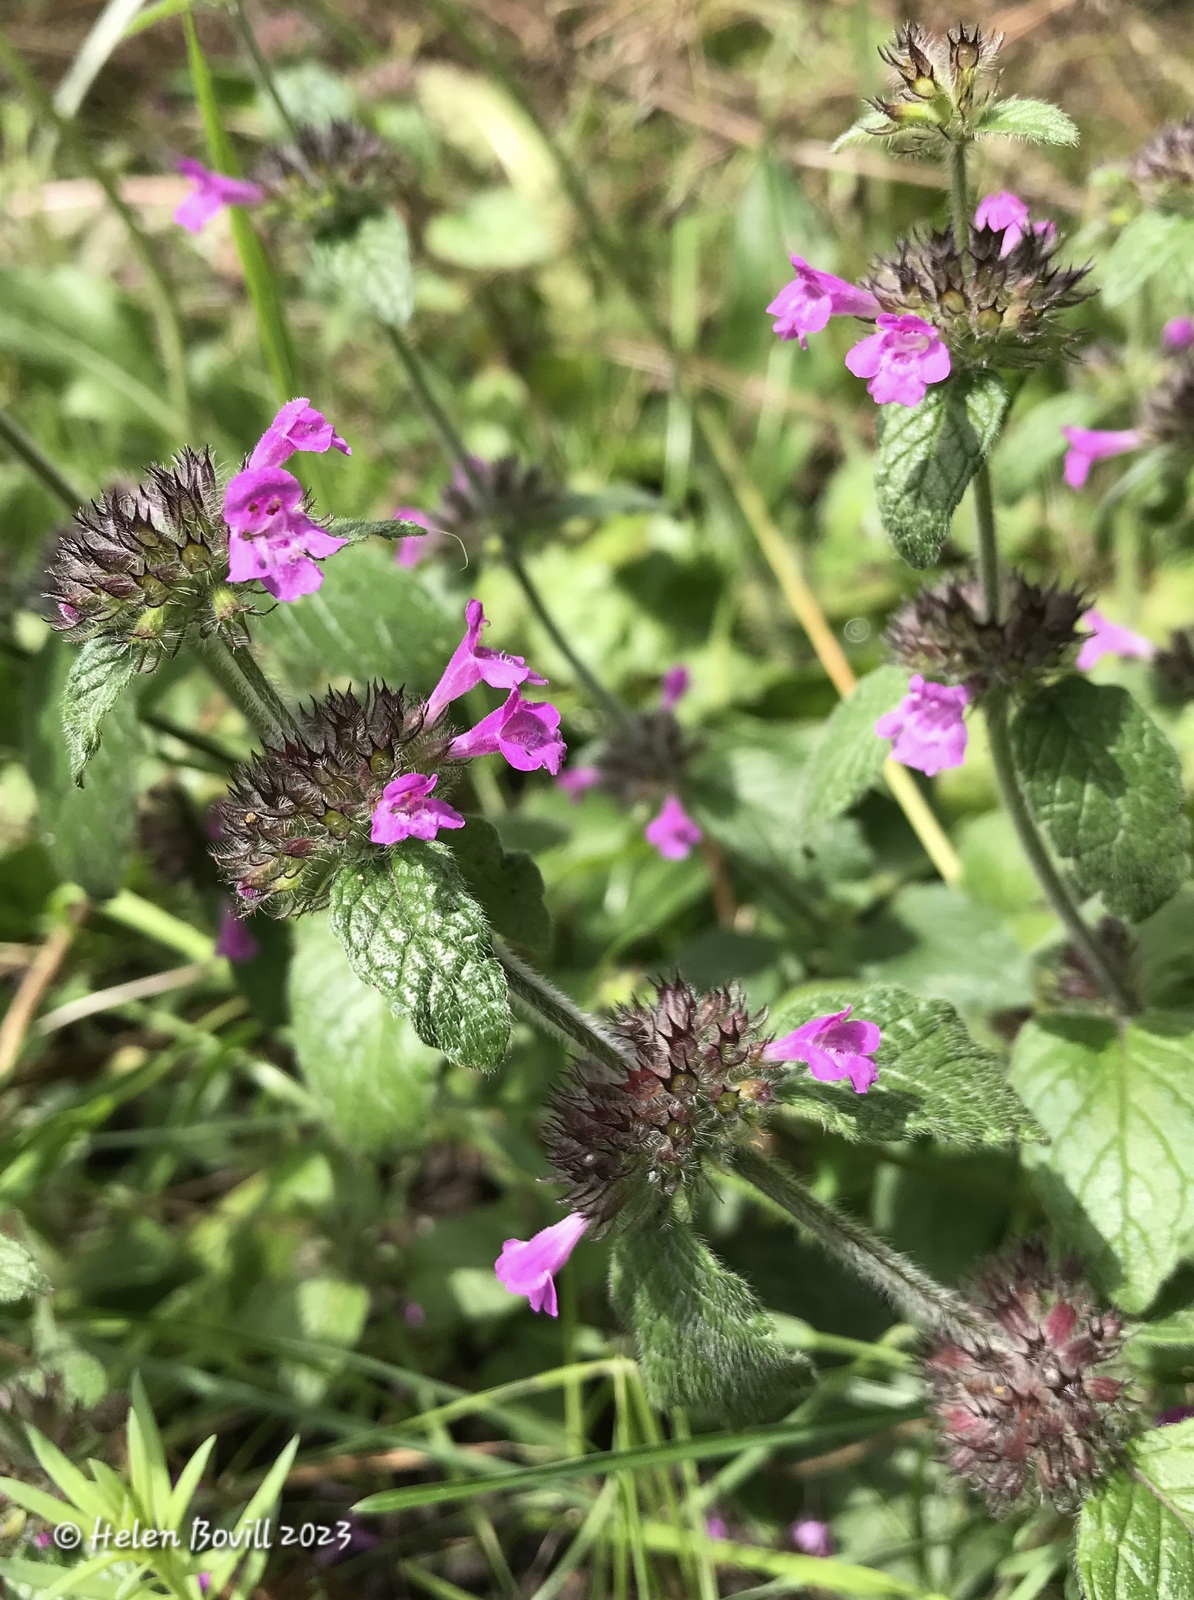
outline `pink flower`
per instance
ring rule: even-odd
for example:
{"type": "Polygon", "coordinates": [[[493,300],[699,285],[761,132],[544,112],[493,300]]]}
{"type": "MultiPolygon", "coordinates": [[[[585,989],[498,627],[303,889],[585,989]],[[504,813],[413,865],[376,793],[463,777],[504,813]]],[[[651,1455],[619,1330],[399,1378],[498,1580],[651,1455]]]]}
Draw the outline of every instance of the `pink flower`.
{"type": "Polygon", "coordinates": [[[439,539],[440,531],[426,513],[414,507],[398,506],[392,513],[393,519],[415,523],[425,529],[430,537],[406,536],[399,541],[395,558],[396,564],[405,568],[413,568],[432,552],[439,539]]]}
{"type": "Polygon", "coordinates": [[[692,849],[703,837],[701,829],[686,813],[677,795],[673,793],[667,796],[660,812],[644,829],[645,837],[665,859],[680,860],[688,857],[692,849]]]}
{"type": "Polygon", "coordinates": [[[529,670],[523,658],[480,645],[481,630],[488,625],[481,602],[472,598],[466,605],[466,634],[452,655],[439,682],[427,702],[424,726],[431,727],[438,721],[449,704],[482,682],[496,688],[511,689],[523,683],[543,685],[549,680],[529,670]]]}
{"type": "Polygon", "coordinates": [[[393,844],[410,837],[426,840],[434,839],[441,828],[456,829],[466,826],[464,817],[446,802],[430,796],[438,781],[437,777],[411,773],[392,780],[384,788],[381,800],[373,812],[370,839],[375,844],[393,844]]]}
{"type": "Polygon", "coordinates": [[[196,1574],[198,1586],[202,1594],[206,1595],[210,1589],[212,1580],[210,1574],[205,1571],[196,1574]]]}
{"type": "Polygon", "coordinates": [[[519,689],[515,686],[503,705],[484,718],[469,731],[453,740],[447,752],[449,759],[461,760],[499,752],[515,769],[527,772],[543,768],[554,774],[558,772],[567,748],[559,734],[560,714],[552,704],[522,701],[519,689]]]}
{"type": "Polygon", "coordinates": [[[34,1541],[35,1548],[40,1549],[46,1549],[52,1544],[52,1535],[48,1529],[42,1529],[36,1535],[34,1541]]]}
{"type": "Polygon", "coordinates": [[[798,339],[802,348],[807,349],[807,334],[823,330],[832,315],[853,315],[871,318],[879,312],[879,303],[873,295],[840,278],[813,268],[799,256],[789,256],[796,276],[767,307],[767,313],[775,317],[773,332],[783,340],[798,339]]]}
{"type": "Polygon", "coordinates": [[[705,1531],[708,1538],[716,1540],[723,1540],[727,1537],[728,1531],[727,1525],[721,1517],[715,1516],[708,1516],[705,1522],[705,1531]]]}
{"type": "Polygon", "coordinates": [[[350,456],[352,450],[322,414],[311,406],[307,398],[299,397],[283,406],[260,439],[249,458],[248,467],[253,468],[281,467],[295,452],[325,453],[330,447],[350,456]]]}
{"type": "Polygon", "coordinates": [[[419,1302],[411,1301],[404,1306],[402,1314],[404,1322],[409,1326],[421,1326],[426,1319],[426,1310],[419,1302]]]}
{"type": "Polygon", "coordinates": [[[570,768],[560,773],[556,779],[556,786],[564,791],[575,804],[583,792],[601,781],[600,769],[595,766],[580,766],[570,768]]]}
{"type": "Polygon", "coordinates": [[[917,316],[882,314],[876,318],[878,331],[864,339],[847,353],[844,364],[856,376],[869,379],[868,390],[877,404],[896,403],[908,406],[916,405],[923,398],[928,384],[943,381],[951,372],[950,355],[937,330],[917,316]]]}
{"type": "Polygon", "coordinates": [[[496,1276],[512,1294],[526,1295],[534,1312],[545,1311],[552,1317],[558,1316],[557,1296],[553,1278],[563,1267],[589,1225],[588,1220],[579,1213],[574,1212],[555,1224],[540,1231],[528,1241],[506,1239],[495,1267],[496,1276]]]}
{"type": "Polygon", "coordinates": [[[1079,670],[1088,671],[1107,654],[1128,658],[1151,658],[1155,653],[1155,645],[1142,635],[1109,620],[1096,610],[1089,610],[1080,620],[1094,630],[1084,641],[1078,655],[1076,664],[1079,670]]]}
{"type": "Polygon", "coordinates": [[[230,905],[222,908],[218,935],[215,947],[215,954],[226,958],[234,963],[248,962],[260,953],[260,943],[249,930],[245,922],[235,914],[230,905]]]}
{"type": "Polygon", "coordinates": [[[1194,1406],[1186,1404],[1179,1404],[1162,1411],[1155,1419],[1153,1426],[1165,1426],[1174,1425],[1194,1418],[1194,1406]]]}
{"type": "Polygon", "coordinates": [[[193,183],[194,187],[174,212],[172,221],[197,235],[224,206],[258,203],[265,194],[258,185],[212,171],[193,158],[184,158],[176,161],[176,169],[193,183]]]}
{"type": "Polygon", "coordinates": [[[1008,256],[1019,242],[1028,226],[1035,232],[1051,236],[1056,234],[1055,224],[1047,220],[1030,222],[1029,209],[1023,200],[1012,192],[1004,191],[984,197],[979,203],[974,218],[976,226],[1003,232],[1004,236],[1000,251],[1001,258],[1008,256]]]}
{"type": "Polygon", "coordinates": [[[298,480],[279,466],[267,467],[247,467],[231,479],[225,491],[223,513],[229,528],[229,582],[243,582],[258,578],[275,598],[288,602],[320,588],[324,576],[311,558],[327,556],[348,542],[326,532],[309,517],[304,507],[304,490],[298,480]]]}
{"type": "Polygon", "coordinates": [[[849,1078],[856,1093],[865,1094],[878,1078],[878,1070],[870,1058],[881,1044],[881,1031],[876,1024],[863,1020],[848,1021],[852,1008],[848,1006],[840,1012],[814,1018],[767,1046],[764,1052],[764,1060],[770,1062],[801,1061],[808,1065],[811,1075],[819,1081],[834,1081],[849,1078]]]}
{"type": "Polygon", "coordinates": [[[972,696],[966,686],[953,687],[926,681],[920,674],[911,676],[909,691],[896,709],[882,717],[874,725],[878,737],[894,739],[892,754],[898,762],[931,776],[942,770],[959,766],[964,759],[969,735],[962,713],[972,696]]]}
{"type": "Polygon", "coordinates": [[[1071,488],[1079,489],[1086,483],[1092,464],[1099,460],[1137,449],[1142,445],[1143,440],[1139,430],[1093,430],[1075,426],[1063,426],[1060,431],[1069,445],[1064,464],[1064,479],[1071,488]]]}
{"type": "Polygon", "coordinates": [[[823,1558],[832,1557],[835,1549],[835,1542],[829,1525],[816,1519],[807,1518],[791,1523],[789,1530],[789,1540],[795,1548],[805,1554],[823,1558]]]}
{"type": "Polygon", "coordinates": [[[663,709],[672,710],[688,691],[690,684],[690,671],[685,665],[678,665],[665,672],[662,682],[660,704],[663,709]]]}
{"type": "Polygon", "coordinates": [[[1186,316],[1171,319],[1165,323],[1162,332],[1162,346],[1169,351],[1183,351],[1194,345],[1194,319],[1186,316]]]}

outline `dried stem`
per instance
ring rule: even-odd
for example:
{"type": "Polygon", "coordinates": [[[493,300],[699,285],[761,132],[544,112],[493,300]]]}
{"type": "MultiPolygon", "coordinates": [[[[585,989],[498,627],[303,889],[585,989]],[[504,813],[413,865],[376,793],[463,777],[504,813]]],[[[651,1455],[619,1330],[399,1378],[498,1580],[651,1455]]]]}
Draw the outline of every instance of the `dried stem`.
{"type": "Polygon", "coordinates": [[[78,930],[90,910],[90,904],[84,896],[70,905],[62,922],[54,929],[25,972],[0,1026],[0,1079],[7,1077],[19,1058],[23,1044],[38,1008],[67,954],[78,930]]]}

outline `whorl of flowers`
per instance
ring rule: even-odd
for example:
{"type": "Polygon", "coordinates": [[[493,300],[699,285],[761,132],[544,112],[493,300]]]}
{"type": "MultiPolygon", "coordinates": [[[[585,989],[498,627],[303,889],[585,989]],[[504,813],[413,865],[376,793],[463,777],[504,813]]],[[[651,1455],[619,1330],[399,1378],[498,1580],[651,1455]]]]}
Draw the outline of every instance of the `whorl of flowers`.
{"type": "Polygon", "coordinates": [[[301,124],[294,143],[273,147],[259,161],[252,175],[263,194],[267,214],[286,220],[318,235],[348,224],[378,210],[392,198],[396,183],[396,152],[377,133],[349,119],[337,119],[325,124],[301,124]]]}
{"type": "Polygon", "coordinates": [[[210,451],[183,448],[168,467],[152,466],[144,483],[130,492],[115,490],[76,513],[75,526],[60,537],[50,568],[48,597],[58,611],[55,625],[74,643],[102,636],[128,643],[137,653],[140,667],[151,670],[163,656],[174,653],[188,632],[223,633],[233,645],[245,642],[241,606],[227,588],[229,532],[221,513],[216,474],[210,451]]]}
{"type": "Polygon", "coordinates": [[[1030,366],[1053,360],[1073,347],[1074,335],[1056,324],[1056,315],[1089,297],[1079,286],[1091,268],[1057,266],[1054,260],[1058,246],[1056,234],[1042,228],[1017,229],[1019,236],[1009,250],[1005,247],[1009,228],[972,225],[964,249],[959,249],[952,227],[899,242],[893,254],[877,259],[860,285],[873,295],[883,313],[894,316],[915,315],[937,330],[952,355],[964,365],[1030,366]]]}
{"type": "Polygon", "coordinates": [[[1153,666],[1161,696],[1170,703],[1183,704],[1194,701],[1194,628],[1174,631],[1166,647],[1157,650],[1153,658],[1153,666]]]}
{"type": "Polygon", "coordinates": [[[1152,198],[1189,199],[1189,190],[1194,189],[1194,115],[1189,115],[1182,122],[1166,125],[1139,152],[1129,168],[1131,179],[1152,198]]]}
{"type": "Polygon", "coordinates": [[[528,534],[554,520],[560,494],[539,464],[524,464],[511,454],[491,461],[472,454],[469,458],[469,471],[459,464],[442,493],[431,521],[445,535],[454,535],[470,548],[477,549],[499,528],[504,537],[523,543],[528,534]]]}
{"type": "Polygon", "coordinates": [[[905,24],[879,55],[896,74],[891,88],[870,103],[880,116],[868,130],[880,136],[918,132],[948,134],[966,125],[989,99],[997,83],[993,70],[1004,36],[958,26],[943,39],[914,24],[905,24]]]}
{"type": "Polygon", "coordinates": [[[978,1279],[973,1295],[994,1321],[991,1341],[941,1342],[929,1354],[924,1368],[948,1466],[982,1496],[997,1516],[1044,1499],[1063,1512],[1073,1512],[1092,1484],[1110,1469],[1130,1418],[1122,1381],[1107,1370],[1123,1343],[1121,1320],[1114,1311],[1101,1311],[1073,1262],[1052,1270],[1043,1246],[1026,1244],[1014,1259],[990,1269],[978,1279]]]}
{"type": "Polygon", "coordinates": [[[1186,359],[1176,365],[1155,388],[1145,396],[1140,409],[1139,426],[1143,442],[1179,445],[1194,453],[1194,360],[1186,359]]]}

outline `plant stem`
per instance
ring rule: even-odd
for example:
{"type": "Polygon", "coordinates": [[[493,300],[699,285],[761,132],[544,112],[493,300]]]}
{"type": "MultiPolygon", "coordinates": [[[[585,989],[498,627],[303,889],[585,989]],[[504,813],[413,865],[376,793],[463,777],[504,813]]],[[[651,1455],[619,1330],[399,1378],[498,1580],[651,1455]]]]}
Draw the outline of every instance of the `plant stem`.
{"type": "MultiPolygon", "coordinates": [[[[272,69],[262,52],[248,19],[242,0],[237,0],[232,9],[234,25],[253,62],[257,77],[277,110],[280,119],[294,145],[294,152],[301,165],[306,166],[299,143],[298,126],[286,105],[278,89],[272,69]]],[[[312,176],[308,170],[305,174],[309,181],[312,176]]]]}
{"type": "Polygon", "coordinates": [[[1016,773],[1009,732],[1006,690],[992,689],[986,696],[983,703],[992,758],[1001,797],[1023,849],[1053,911],[1064,925],[1086,964],[1121,1015],[1129,1015],[1136,1009],[1126,988],[1109,963],[1050,856],[1021,791],[1016,773]]]}
{"type": "Polygon", "coordinates": [[[454,424],[428,382],[422,361],[403,332],[391,325],[386,325],[386,331],[392,347],[410,382],[420,405],[440,437],[447,454],[466,476],[474,492],[488,507],[490,500],[488,489],[454,424]]]}
{"type": "Polygon", "coordinates": [[[553,1034],[595,1056],[619,1070],[625,1070],[631,1062],[626,1049],[604,1029],[601,1023],[589,1016],[545,978],[527,965],[496,934],[493,939],[494,952],[505,971],[513,997],[531,1018],[553,1034]]]}
{"type": "Polygon", "coordinates": [[[295,732],[293,717],[263,673],[253,656],[246,650],[233,650],[218,634],[195,640],[195,650],[211,675],[258,735],[268,744],[282,747],[295,732]]]}
{"type": "Polygon", "coordinates": [[[987,620],[994,622],[1000,619],[1000,591],[999,558],[994,512],[991,478],[988,463],[984,460],[977,469],[973,482],[978,541],[977,549],[979,574],[987,620]]]}
{"type": "Polygon", "coordinates": [[[828,1252],[885,1295],[914,1325],[963,1340],[998,1338],[997,1331],[982,1313],[957,1293],[941,1285],[861,1223],[816,1198],[795,1177],[755,1150],[744,1148],[735,1159],[736,1171],[809,1233],[828,1252]]]}
{"type": "Polygon", "coordinates": [[[63,476],[35,442],[6,412],[0,409],[0,438],[43,484],[53,494],[58,498],[69,512],[73,513],[85,504],[86,496],[63,476]]]}
{"type": "Polygon", "coordinates": [[[503,535],[503,550],[507,566],[519,585],[534,614],[558,651],[570,666],[578,682],[582,683],[594,702],[600,705],[614,723],[622,721],[627,713],[621,703],[598,679],[577,655],[554,620],[528,571],[510,541],[503,535]]]}
{"type": "Polygon", "coordinates": [[[967,140],[951,141],[947,145],[946,163],[949,182],[950,204],[955,244],[962,260],[964,272],[968,258],[967,248],[970,236],[971,217],[966,169],[967,140]]]}

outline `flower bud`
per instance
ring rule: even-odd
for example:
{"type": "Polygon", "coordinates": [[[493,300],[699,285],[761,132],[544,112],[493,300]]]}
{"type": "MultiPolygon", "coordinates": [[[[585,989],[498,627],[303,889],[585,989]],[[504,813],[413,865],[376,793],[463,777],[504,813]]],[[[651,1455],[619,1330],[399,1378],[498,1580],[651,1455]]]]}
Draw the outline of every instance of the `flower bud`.
{"type": "Polygon", "coordinates": [[[1194,627],[1173,632],[1167,646],[1157,651],[1152,662],[1160,697],[1172,704],[1184,704],[1194,701],[1194,627]]]}
{"type": "Polygon", "coordinates": [[[347,119],[337,119],[325,125],[304,124],[298,128],[295,143],[274,147],[259,162],[252,175],[265,194],[264,209],[267,218],[282,220],[316,235],[340,230],[385,207],[394,198],[401,181],[400,154],[369,128],[347,119]]]}
{"type": "Polygon", "coordinates": [[[530,534],[559,521],[560,494],[538,464],[523,465],[512,455],[490,461],[475,455],[469,457],[471,472],[458,465],[442,493],[432,521],[444,534],[456,536],[469,550],[480,550],[495,531],[522,544],[530,534]]]}

